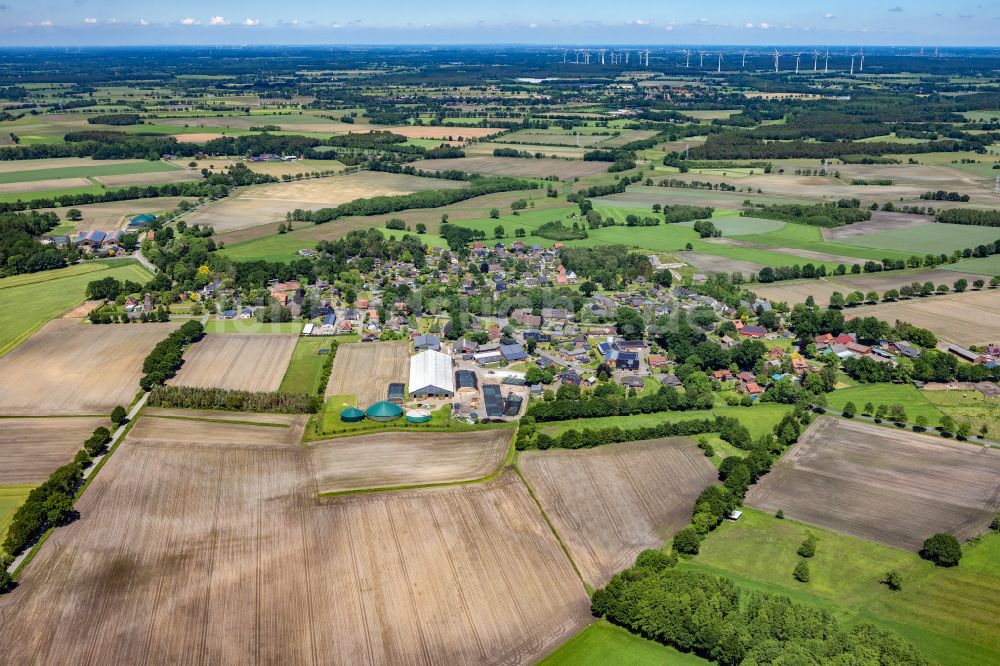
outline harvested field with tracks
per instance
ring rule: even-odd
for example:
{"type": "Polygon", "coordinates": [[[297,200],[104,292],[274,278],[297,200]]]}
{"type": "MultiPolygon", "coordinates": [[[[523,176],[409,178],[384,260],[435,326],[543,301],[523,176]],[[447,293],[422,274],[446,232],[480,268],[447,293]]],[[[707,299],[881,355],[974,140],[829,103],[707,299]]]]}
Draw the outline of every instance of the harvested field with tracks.
{"type": "Polygon", "coordinates": [[[299,443],[306,420],[305,415],[259,414],[224,412],[208,413],[196,410],[148,408],[129,433],[130,442],[134,444],[145,444],[189,446],[237,446],[253,444],[267,446],[294,446],[299,443]]]}
{"type": "Polygon", "coordinates": [[[780,509],[791,518],[907,550],[918,551],[924,540],[938,532],[950,532],[963,541],[983,532],[1000,509],[1000,452],[977,446],[856,421],[821,416],[773,469],[749,490],[746,504],[772,513],[780,509]]]}
{"type": "MultiPolygon", "coordinates": [[[[489,156],[446,159],[424,160],[411,163],[415,168],[432,171],[456,169],[471,173],[475,173],[493,176],[534,177],[543,178],[555,176],[561,179],[569,179],[605,173],[610,163],[605,162],[557,159],[526,159],[510,157],[495,157],[489,156]]],[[[510,147],[519,149],[515,144],[510,147]]]]}
{"type": "Polygon", "coordinates": [[[74,319],[57,319],[50,322],[0,360],[0,415],[52,415],[107,414],[117,405],[129,405],[139,388],[143,360],[157,343],[180,325],[176,323],[117,325],[89,325],[74,319]]]}
{"type": "Polygon", "coordinates": [[[305,450],[272,442],[274,428],[261,428],[242,445],[134,443],[131,433],[77,504],[82,518],[54,534],[23,573],[16,590],[0,599],[0,633],[9,663],[83,663],[412,664],[479,663],[530,664],[591,621],[586,592],[520,479],[510,472],[490,483],[424,490],[348,496],[320,503],[315,497],[305,450]]]}
{"type": "Polygon", "coordinates": [[[407,383],[409,374],[410,347],[408,343],[392,342],[374,342],[346,344],[340,346],[335,357],[325,395],[329,397],[335,395],[354,395],[360,408],[365,409],[375,403],[386,399],[388,384],[394,382],[407,383]]]}
{"type": "Polygon", "coordinates": [[[109,420],[104,417],[66,417],[62,418],[0,418],[0,485],[41,483],[57,468],[70,462],[77,451],[81,449],[84,442],[99,425],[110,426],[109,420]]]}
{"type": "Polygon", "coordinates": [[[759,272],[764,266],[755,262],[732,259],[704,253],[686,251],[675,255],[678,259],[687,263],[703,273],[721,272],[729,274],[736,271],[750,274],[759,272]]]}
{"type": "Polygon", "coordinates": [[[826,279],[811,279],[799,281],[783,281],[766,284],[752,284],[751,289],[758,297],[777,302],[787,302],[790,306],[799,303],[804,303],[809,295],[813,296],[817,305],[824,307],[828,304],[832,293],[838,291],[845,295],[845,288],[826,279]]]}
{"type": "Polygon", "coordinates": [[[283,222],[287,212],[297,209],[316,209],[335,206],[358,199],[386,195],[401,195],[426,190],[441,190],[464,187],[464,182],[379,172],[359,172],[346,175],[254,186],[244,188],[234,195],[217,201],[198,209],[186,217],[187,223],[211,226],[219,233],[275,222],[283,222]]]}
{"type": "Polygon", "coordinates": [[[864,316],[873,316],[888,322],[900,320],[931,330],[942,340],[965,346],[974,345],[983,345],[1000,342],[1000,290],[993,289],[980,291],[968,291],[960,293],[864,306],[843,311],[848,319],[864,316]]]}
{"type": "Polygon", "coordinates": [[[314,443],[308,446],[319,492],[335,492],[374,488],[385,488],[471,480],[485,477],[496,471],[505,460],[513,429],[497,429],[458,433],[403,432],[365,435],[314,443]]]}
{"type": "Polygon", "coordinates": [[[195,171],[184,169],[179,170],[134,174],[111,175],[94,177],[94,180],[107,187],[125,187],[141,185],[154,185],[189,181],[202,180],[203,176],[195,171]]]}
{"type": "Polygon", "coordinates": [[[190,346],[185,353],[183,365],[175,377],[168,381],[169,385],[243,390],[262,392],[276,391],[279,387],[299,337],[293,334],[208,334],[200,341],[190,346]]]}
{"type": "Polygon", "coordinates": [[[659,548],[690,521],[693,502],[704,488],[717,479],[716,470],[696,445],[681,437],[601,446],[589,450],[529,452],[520,455],[520,466],[525,477],[556,530],[566,544],[585,581],[595,587],[605,585],[612,574],[630,565],[639,552],[648,548],[659,548]]]}

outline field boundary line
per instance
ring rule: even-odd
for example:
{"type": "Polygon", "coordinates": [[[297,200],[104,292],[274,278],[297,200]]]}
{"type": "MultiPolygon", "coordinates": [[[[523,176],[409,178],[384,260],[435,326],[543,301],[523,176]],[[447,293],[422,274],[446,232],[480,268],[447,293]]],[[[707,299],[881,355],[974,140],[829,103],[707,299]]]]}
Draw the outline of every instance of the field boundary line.
{"type": "Polygon", "coordinates": [[[215,419],[207,417],[201,417],[173,415],[149,414],[145,418],[154,419],[164,419],[188,421],[193,421],[234,425],[241,425],[291,429],[292,425],[281,423],[257,421],[249,421],[233,419],[215,419]]]}
{"type": "MultiPolygon", "coordinates": [[[[119,427],[112,437],[112,441],[108,449],[93,466],[86,471],[84,481],[74,494],[73,498],[74,502],[78,501],[107,461],[117,449],[139,417],[148,397],[147,392],[129,413],[127,423],[119,427]]],[[[50,526],[27,552],[23,554],[12,563],[10,568],[11,576],[16,580],[39,551],[44,542],[49,538],[56,528],[50,526]]]]}
{"type": "Polygon", "coordinates": [[[512,465],[521,482],[536,505],[541,516],[567,558],[589,597],[592,593],[593,589],[584,579],[581,572],[571,554],[566,544],[552,522],[542,506],[534,490],[528,482],[517,464],[512,465]]]}

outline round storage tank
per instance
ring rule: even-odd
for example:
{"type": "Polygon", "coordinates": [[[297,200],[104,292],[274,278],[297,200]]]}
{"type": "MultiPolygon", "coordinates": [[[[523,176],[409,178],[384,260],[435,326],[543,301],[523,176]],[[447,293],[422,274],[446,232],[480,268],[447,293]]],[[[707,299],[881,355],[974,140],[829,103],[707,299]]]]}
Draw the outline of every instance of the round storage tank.
{"type": "Polygon", "coordinates": [[[353,423],[362,421],[365,417],[365,413],[361,410],[355,407],[350,407],[340,411],[340,419],[344,422],[353,423]]]}
{"type": "Polygon", "coordinates": [[[369,407],[365,414],[368,419],[376,421],[391,421],[396,419],[403,415],[403,410],[399,405],[386,401],[381,401],[369,407]]]}
{"type": "Polygon", "coordinates": [[[431,420],[431,415],[430,411],[422,409],[414,409],[406,412],[406,421],[413,423],[424,423],[431,420]]]}

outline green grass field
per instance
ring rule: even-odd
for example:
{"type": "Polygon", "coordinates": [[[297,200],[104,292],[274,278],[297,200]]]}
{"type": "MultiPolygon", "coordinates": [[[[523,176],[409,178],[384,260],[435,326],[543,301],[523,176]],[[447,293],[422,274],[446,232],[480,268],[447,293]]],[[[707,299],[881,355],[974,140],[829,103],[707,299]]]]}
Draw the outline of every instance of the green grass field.
{"type": "Polygon", "coordinates": [[[870,402],[877,408],[880,403],[889,406],[899,403],[905,408],[908,422],[912,423],[916,416],[921,415],[925,416],[931,425],[936,424],[943,414],[928,398],[928,393],[922,392],[911,384],[893,384],[880,383],[876,384],[860,384],[842,389],[838,389],[827,395],[829,410],[840,412],[848,401],[853,401],[859,414],[866,403],[870,402]]]}
{"type": "Polygon", "coordinates": [[[177,170],[181,168],[163,161],[157,160],[114,164],[103,164],[96,162],[92,165],[19,171],[0,173],[0,184],[19,183],[56,179],[151,173],[177,170]]]}
{"type": "Polygon", "coordinates": [[[84,300],[87,283],[93,280],[110,277],[144,283],[152,277],[148,271],[135,262],[129,261],[99,262],[95,261],[62,269],[9,277],[0,280],[0,311],[9,314],[0,319],[0,356],[4,355],[19,344],[49,320],[78,305],[84,300]],[[18,316],[9,316],[16,312],[18,316]]]}
{"type": "Polygon", "coordinates": [[[29,484],[27,485],[8,485],[0,486],[0,543],[6,536],[7,529],[14,514],[23,503],[29,493],[35,487],[29,484]]]}
{"type": "Polygon", "coordinates": [[[991,434],[987,438],[995,440],[1000,437],[1000,398],[988,398],[978,391],[948,390],[946,391],[925,391],[921,394],[940,411],[950,416],[959,424],[968,422],[972,427],[972,433],[977,434],[982,425],[988,425],[991,434]]]}
{"type": "Polygon", "coordinates": [[[330,349],[331,344],[336,338],[324,337],[299,337],[288,367],[279,388],[279,392],[292,393],[302,393],[315,394],[319,388],[324,362],[327,356],[318,354],[318,349],[330,349]]]}
{"type": "MultiPolygon", "coordinates": [[[[788,225],[784,222],[762,218],[744,217],[733,214],[717,215],[710,220],[722,233],[723,237],[736,236],[744,236],[754,234],[761,234],[777,231],[788,225]]],[[[680,226],[693,228],[695,221],[680,223],[680,226]]]]}
{"type": "Polygon", "coordinates": [[[718,406],[711,410],[695,410],[683,412],[666,412],[625,416],[611,416],[541,424],[543,432],[552,436],[556,436],[567,430],[573,429],[580,430],[587,428],[593,429],[617,426],[623,428],[632,428],[656,425],[656,424],[711,417],[718,415],[736,417],[750,430],[752,436],[756,438],[771,431],[791,407],[774,403],[763,403],[750,407],[742,407],[718,406]]]}
{"type": "Polygon", "coordinates": [[[725,575],[744,587],[788,595],[796,600],[826,609],[847,625],[867,620],[896,631],[916,646],[925,656],[942,664],[983,664],[1000,662],[1000,618],[995,611],[996,598],[1000,598],[1000,534],[987,535],[979,544],[964,546],[966,554],[958,568],[938,568],[914,554],[789,520],[780,520],[755,510],[746,510],[738,523],[725,523],[705,539],[697,556],[681,563],[685,566],[725,575]],[[811,581],[804,584],[793,580],[792,571],[798,561],[797,547],[810,531],[819,539],[816,555],[810,559],[811,581]],[[895,593],[879,582],[890,568],[903,575],[903,589],[895,593]]]}
{"type": "Polygon", "coordinates": [[[1000,234],[995,228],[969,225],[960,225],[929,222],[904,229],[877,232],[845,239],[843,243],[856,246],[900,251],[918,255],[948,253],[956,249],[973,248],[978,245],[994,242],[1000,234]]]}
{"type": "Polygon", "coordinates": [[[711,663],[695,655],[684,653],[631,633],[627,630],[603,620],[599,620],[571,638],[558,649],[540,662],[538,666],[604,666],[613,664],[617,666],[648,666],[659,665],[674,666],[703,665],[711,663]]]}
{"type": "Polygon", "coordinates": [[[739,239],[775,249],[786,248],[819,252],[853,258],[859,261],[870,260],[879,261],[884,258],[907,259],[913,253],[891,249],[875,249],[871,247],[824,241],[819,227],[789,223],[780,229],[766,233],[744,235],[739,239]]]}
{"type": "Polygon", "coordinates": [[[0,202],[7,203],[21,201],[30,201],[36,199],[57,199],[61,196],[83,194],[99,194],[117,190],[123,188],[104,188],[97,185],[86,187],[63,188],[30,192],[22,192],[6,193],[0,194],[0,202]]]}
{"type": "Polygon", "coordinates": [[[997,275],[1000,275],[1000,255],[993,255],[989,257],[964,259],[952,264],[943,265],[941,268],[952,271],[973,273],[989,277],[997,275]]]}
{"type": "Polygon", "coordinates": [[[205,333],[250,333],[273,334],[301,333],[304,324],[300,322],[274,323],[261,323],[253,319],[244,320],[240,319],[211,319],[205,323],[205,333]]]}

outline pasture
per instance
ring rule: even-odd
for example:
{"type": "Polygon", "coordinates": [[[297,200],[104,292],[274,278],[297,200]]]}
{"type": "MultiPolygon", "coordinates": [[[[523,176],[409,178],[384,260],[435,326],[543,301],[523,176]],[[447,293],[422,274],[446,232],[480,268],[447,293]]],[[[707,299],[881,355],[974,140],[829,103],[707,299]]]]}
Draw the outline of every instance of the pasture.
{"type": "Polygon", "coordinates": [[[25,416],[54,415],[108,414],[116,405],[129,405],[139,387],[143,361],[155,345],[177,327],[177,323],[114,325],[103,326],[86,324],[74,319],[60,319],[50,322],[0,360],[0,413],[25,416]]]}
{"type": "Polygon", "coordinates": [[[297,342],[298,336],[291,334],[280,335],[244,334],[209,334],[186,350],[183,365],[175,377],[168,381],[169,385],[242,390],[260,392],[272,392],[279,388],[297,342]]]}
{"type": "MultiPolygon", "coordinates": [[[[395,382],[406,383],[409,376],[410,347],[408,342],[374,342],[341,345],[334,360],[330,376],[325,393],[326,397],[350,395],[356,398],[355,405],[363,410],[375,403],[386,399],[388,384],[395,382]]],[[[335,409],[342,409],[344,405],[331,405],[335,409]]]]}
{"type": "Polygon", "coordinates": [[[763,479],[751,487],[745,503],[771,513],[781,509],[791,518],[902,549],[917,551],[926,538],[938,532],[949,532],[964,541],[984,531],[1000,508],[1000,454],[981,447],[845,419],[820,417],[763,479]]]}
{"type": "Polygon", "coordinates": [[[15,484],[38,484],[44,481],[53,470],[71,461],[76,452],[82,448],[83,443],[99,425],[111,426],[106,417],[64,417],[60,418],[0,418],[0,486],[15,484]]]}
{"type": "Polygon", "coordinates": [[[841,242],[851,245],[908,252],[919,255],[949,253],[957,249],[974,248],[978,245],[995,242],[1000,234],[995,228],[969,225],[962,225],[928,222],[923,224],[908,226],[902,229],[885,230],[844,238],[841,242]]]}
{"type": "Polygon", "coordinates": [[[462,188],[463,182],[380,172],[358,172],[345,175],[281,183],[259,185],[243,188],[233,195],[204,206],[185,217],[187,223],[212,226],[218,234],[263,224],[285,221],[286,213],[295,209],[313,209],[332,207],[358,199],[387,195],[400,195],[426,190],[462,188]]]}
{"type": "Polygon", "coordinates": [[[0,312],[17,312],[17,316],[0,316],[0,357],[8,353],[40,327],[47,321],[77,306],[84,301],[87,283],[91,281],[108,277],[145,283],[152,277],[146,269],[134,262],[89,262],[60,269],[20,275],[0,279],[0,312]]]}
{"type": "Polygon", "coordinates": [[[300,334],[304,325],[300,322],[267,323],[259,322],[255,319],[220,319],[216,318],[207,321],[204,328],[206,333],[215,334],[300,334]]]}
{"type": "Polygon", "coordinates": [[[309,444],[308,449],[319,493],[333,493],[365,489],[423,485],[465,481],[487,477],[501,467],[508,452],[512,429],[493,429],[455,433],[396,432],[357,436],[309,444]]]}
{"type": "Polygon", "coordinates": [[[0,485],[0,541],[5,538],[9,524],[17,510],[23,503],[34,486],[31,484],[23,484],[21,485],[0,485]]]}
{"type": "Polygon", "coordinates": [[[608,664],[618,664],[630,666],[703,666],[711,663],[693,654],[685,653],[632,633],[605,620],[599,620],[585,629],[569,640],[540,662],[538,666],[604,666],[608,664]]]}
{"type": "Polygon", "coordinates": [[[486,484],[412,491],[347,496],[319,503],[314,496],[305,451],[273,442],[275,428],[259,427],[257,433],[189,443],[133,443],[129,436],[77,504],[82,517],[47,542],[21,576],[17,589],[0,600],[0,636],[8,647],[5,659],[51,662],[140,663],[148,660],[295,664],[464,663],[529,664],[590,622],[589,601],[583,587],[524,486],[513,473],[486,484]]]}
{"type": "Polygon", "coordinates": [[[410,163],[416,168],[428,171],[441,171],[453,169],[492,176],[505,176],[546,178],[552,176],[565,180],[607,172],[608,163],[604,162],[546,158],[538,159],[524,159],[520,158],[484,156],[446,159],[424,160],[410,163]]]}
{"type": "Polygon", "coordinates": [[[917,555],[786,518],[782,520],[748,508],[738,522],[726,522],[706,537],[697,556],[682,562],[682,566],[725,575],[746,588],[779,593],[826,610],[848,626],[867,621],[898,632],[932,662],[944,664],[980,664],[1000,661],[1000,623],[991,609],[1000,590],[1000,580],[994,564],[1000,553],[1000,535],[987,535],[979,544],[965,546],[963,560],[957,568],[943,569],[921,559],[917,555]],[[809,560],[811,579],[805,584],[795,581],[791,574],[799,559],[795,551],[809,533],[817,537],[816,555],[809,560]],[[901,573],[904,583],[901,591],[891,591],[880,581],[891,568],[901,573]]]}
{"type": "Polygon", "coordinates": [[[519,465],[526,480],[566,546],[586,582],[595,587],[603,586],[613,574],[630,565],[639,552],[648,548],[659,548],[690,521],[692,503],[703,488],[717,479],[715,467],[690,440],[677,438],[617,444],[576,451],[560,450],[521,453],[519,465]]]}
{"type": "Polygon", "coordinates": [[[1000,290],[969,291],[941,296],[918,298],[890,303],[882,303],[845,310],[845,316],[849,319],[862,316],[874,316],[889,322],[901,320],[933,331],[940,339],[965,346],[976,344],[988,344],[1000,341],[1000,290]]]}

